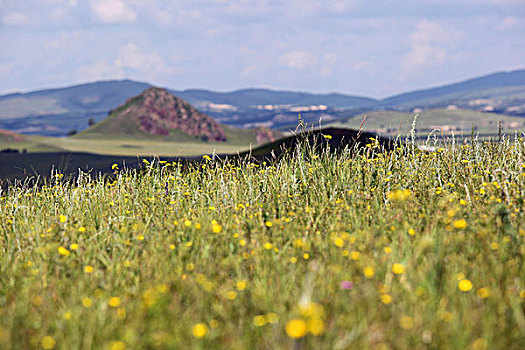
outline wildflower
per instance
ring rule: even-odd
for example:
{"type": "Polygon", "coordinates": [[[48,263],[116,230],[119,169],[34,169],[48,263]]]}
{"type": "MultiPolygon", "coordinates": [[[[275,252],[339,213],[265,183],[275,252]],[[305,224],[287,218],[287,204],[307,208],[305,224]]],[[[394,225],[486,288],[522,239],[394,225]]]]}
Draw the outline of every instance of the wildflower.
{"type": "Polygon", "coordinates": [[[318,318],[312,318],[308,320],[307,325],[308,331],[315,336],[321,335],[324,331],[324,321],[318,318]]]}
{"type": "Polygon", "coordinates": [[[86,232],[86,228],[83,226],[79,228],[78,231],[78,232],[82,233],[86,232]]]}
{"type": "Polygon", "coordinates": [[[41,344],[42,348],[45,349],[54,349],[56,345],[56,341],[50,336],[46,336],[42,339],[41,344]]]}
{"type": "Polygon", "coordinates": [[[121,341],[112,341],[110,344],[110,350],[125,350],[126,348],[125,343],[121,341]]]}
{"type": "Polygon", "coordinates": [[[298,319],[293,319],[288,322],[285,327],[286,332],[288,336],[292,338],[297,339],[301,338],[305,336],[307,332],[307,327],[306,323],[302,320],[298,319]]]}
{"type": "Polygon", "coordinates": [[[65,248],[66,247],[60,246],[58,249],[59,254],[64,256],[68,256],[70,255],[70,251],[65,248]]]}
{"type": "Polygon", "coordinates": [[[466,279],[462,279],[464,280],[459,281],[458,286],[459,289],[464,292],[467,292],[471,290],[473,286],[470,280],[466,279]]]}
{"type": "Polygon", "coordinates": [[[351,252],[350,253],[350,258],[353,260],[359,260],[360,254],[358,251],[353,251],[351,252]]]}
{"type": "Polygon", "coordinates": [[[392,268],[392,272],[395,274],[403,274],[405,270],[405,267],[401,264],[397,263],[395,264],[394,264],[392,268]]]}
{"type": "Polygon", "coordinates": [[[465,229],[467,226],[467,222],[463,219],[458,219],[460,220],[455,220],[453,223],[453,227],[460,230],[465,229]]]}
{"type": "Polygon", "coordinates": [[[350,281],[345,280],[340,282],[340,288],[345,290],[349,290],[353,288],[354,284],[350,281]]]}
{"type": "Polygon", "coordinates": [[[272,248],[272,244],[268,242],[264,244],[264,248],[267,250],[273,249],[272,248]]]}
{"type": "Polygon", "coordinates": [[[70,245],[70,249],[73,250],[77,250],[79,246],[77,245],[79,244],[74,243],[70,245]]]}
{"type": "Polygon", "coordinates": [[[406,316],[402,316],[400,319],[400,325],[403,329],[407,330],[411,329],[414,325],[414,322],[412,317],[406,316]]]}
{"type": "Polygon", "coordinates": [[[193,336],[197,338],[203,338],[208,332],[208,330],[207,326],[203,323],[198,323],[193,326],[192,331],[193,336]]]}
{"type": "Polygon", "coordinates": [[[82,299],[82,305],[86,308],[90,308],[92,305],[92,300],[89,298],[87,297],[82,299]]]}
{"type": "Polygon", "coordinates": [[[256,327],[260,327],[265,325],[266,323],[266,319],[264,315],[258,315],[253,318],[253,323],[256,327]]]}
{"type": "Polygon", "coordinates": [[[392,297],[388,294],[382,294],[380,297],[382,303],[384,304],[388,304],[392,302],[392,297]]]}
{"type": "Polygon", "coordinates": [[[408,234],[411,236],[414,236],[416,232],[415,231],[413,228],[411,228],[408,230],[408,234]]]}
{"type": "Polygon", "coordinates": [[[121,303],[121,299],[118,297],[111,297],[108,301],[108,305],[111,307],[115,308],[119,307],[121,303]]]}
{"type": "Polygon", "coordinates": [[[342,238],[338,237],[334,239],[334,244],[338,247],[342,247],[344,244],[344,240],[342,238]]]}
{"type": "Polygon", "coordinates": [[[63,215],[59,215],[59,220],[62,224],[63,223],[67,220],[67,217],[63,215]]]}
{"type": "Polygon", "coordinates": [[[236,289],[239,291],[241,291],[245,290],[247,285],[246,281],[242,280],[241,281],[237,281],[236,285],[236,289]]]}
{"type": "Polygon", "coordinates": [[[230,300],[234,300],[237,296],[237,293],[234,291],[229,291],[227,294],[227,298],[230,300]]]}
{"type": "Polygon", "coordinates": [[[94,271],[94,270],[93,266],[88,265],[84,267],[84,272],[90,274],[94,271]]]}
{"type": "Polygon", "coordinates": [[[213,223],[212,225],[212,229],[213,233],[219,234],[222,230],[222,226],[217,223],[213,223]]]}
{"type": "Polygon", "coordinates": [[[302,257],[303,257],[304,260],[307,260],[311,257],[310,256],[308,253],[304,253],[302,257]]]}
{"type": "Polygon", "coordinates": [[[266,221],[265,225],[267,226],[265,227],[272,227],[273,225],[274,224],[270,221],[266,221]]]}
{"type": "Polygon", "coordinates": [[[477,294],[479,298],[484,299],[490,296],[490,289],[487,287],[482,287],[477,290],[477,294]]]}
{"type": "Polygon", "coordinates": [[[365,267],[363,271],[365,277],[369,279],[370,279],[374,276],[375,272],[374,274],[374,269],[371,267],[365,267]]]}

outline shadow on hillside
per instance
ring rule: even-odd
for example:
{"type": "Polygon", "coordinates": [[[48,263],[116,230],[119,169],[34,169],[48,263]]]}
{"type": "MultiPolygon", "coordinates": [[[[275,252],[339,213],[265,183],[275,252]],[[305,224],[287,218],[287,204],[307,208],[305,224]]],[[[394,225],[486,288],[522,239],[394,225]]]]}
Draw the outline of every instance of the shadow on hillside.
{"type": "MultiPolygon", "coordinates": [[[[31,185],[49,178],[55,173],[64,174],[65,178],[75,179],[81,171],[95,177],[113,172],[112,165],[116,163],[120,169],[140,168],[143,164],[143,158],[151,161],[154,157],[150,156],[144,157],[114,156],[85,153],[57,152],[47,153],[0,153],[0,184],[4,187],[14,183],[31,185]]],[[[352,149],[356,147],[361,147],[370,142],[370,137],[378,137],[374,134],[365,132],[361,133],[356,130],[333,128],[309,131],[296,135],[290,136],[237,155],[219,155],[219,158],[228,158],[233,159],[238,158],[258,161],[267,160],[275,160],[292,151],[300,144],[309,144],[315,152],[322,152],[328,148],[335,151],[348,147],[352,149]]],[[[190,163],[202,161],[202,157],[185,158],[177,157],[161,157],[161,159],[170,162],[177,161],[190,163]]],[[[386,150],[392,149],[392,140],[379,140],[381,147],[386,150]]]]}

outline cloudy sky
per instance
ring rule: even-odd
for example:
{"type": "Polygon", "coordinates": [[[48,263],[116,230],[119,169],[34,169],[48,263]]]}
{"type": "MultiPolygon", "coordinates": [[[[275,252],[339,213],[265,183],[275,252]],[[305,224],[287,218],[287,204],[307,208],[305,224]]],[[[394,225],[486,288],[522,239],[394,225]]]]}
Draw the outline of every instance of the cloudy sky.
{"type": "Polygon", "coordinates": [[[379,97],[416,89],[434,86],[499,71],[525,68],[525,0],[205,0],[0,0],[0,93],[69,85],[98,80],[130,78],[176,89],[203,88],[225,91],[248,87],[263,87],[318,92],[338,92],[379,97]]]}

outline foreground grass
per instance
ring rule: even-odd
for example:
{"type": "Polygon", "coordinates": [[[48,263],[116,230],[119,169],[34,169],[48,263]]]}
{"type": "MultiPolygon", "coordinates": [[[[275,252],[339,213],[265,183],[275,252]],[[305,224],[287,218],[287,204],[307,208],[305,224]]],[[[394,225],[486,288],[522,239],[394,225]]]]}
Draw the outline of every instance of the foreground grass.
{"type": "Polygon", "coordinates": [[[305,147],[273,165],[204,160],[190,169],[177,164],[148,164],[143,172],[117,171],[111,182],[80,177],[75,184],[63,182],[58,175],[51,185],[41,188],[11,188],[0,197],[0,348],[59,348],[64,349],[216,348],[409,349],[519,349],[525,341],[525,274],[524,257],[525,144],[524,140],[449,146],[425,153],[406,145],[390,153],[381,153],[371,144],[359,153],[311,155],[305,147]]]}

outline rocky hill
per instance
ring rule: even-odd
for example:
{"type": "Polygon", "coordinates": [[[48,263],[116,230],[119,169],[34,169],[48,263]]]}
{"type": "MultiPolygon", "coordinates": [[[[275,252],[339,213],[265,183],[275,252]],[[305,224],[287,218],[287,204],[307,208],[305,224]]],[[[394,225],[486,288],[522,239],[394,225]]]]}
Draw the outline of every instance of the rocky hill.
{"type": "Polygon", "coordinates": [[[164,89],[153,87],[147,89],[140,94],[127,100],[124,104],[111,111],[108,117],[79,135],[86,136],[103,134],[117,136],[127,135],[132,136],[151,136],[166,137],[189,136],[206,141],[223,142],[227,140],[226,134],[223,126],[210,117],[196,109],[187,102],[173,95],[164,89]]]}

